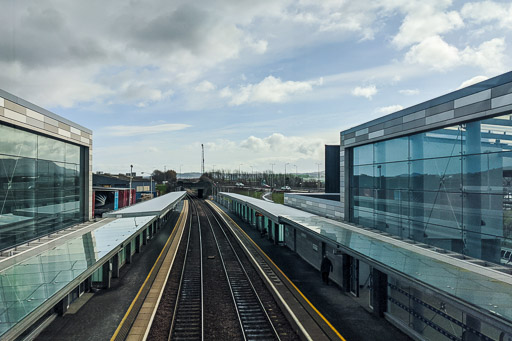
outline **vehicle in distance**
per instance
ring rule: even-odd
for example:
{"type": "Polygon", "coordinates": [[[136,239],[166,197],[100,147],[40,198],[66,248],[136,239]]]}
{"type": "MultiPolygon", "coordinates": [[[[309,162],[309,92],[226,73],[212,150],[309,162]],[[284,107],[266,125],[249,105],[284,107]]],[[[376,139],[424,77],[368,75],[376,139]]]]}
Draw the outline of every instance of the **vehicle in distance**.
{"type": "Polygon", "coordinates": [[[269,188],[271,187],[267,184],[263,184],[262,187],[265,188],[269,188]]]}
{"type": "Polygon", "coordinates": [[[244,187],[244,184],[240,182],[238,182],[234,185],[237,187],[244,187]]]}
{"type": "Polygon", "coordinates": [[[291,187],[289,186],[285,186],[281,187],[281,190],[288,191],[292,190],[291,189],[291,187]]]}

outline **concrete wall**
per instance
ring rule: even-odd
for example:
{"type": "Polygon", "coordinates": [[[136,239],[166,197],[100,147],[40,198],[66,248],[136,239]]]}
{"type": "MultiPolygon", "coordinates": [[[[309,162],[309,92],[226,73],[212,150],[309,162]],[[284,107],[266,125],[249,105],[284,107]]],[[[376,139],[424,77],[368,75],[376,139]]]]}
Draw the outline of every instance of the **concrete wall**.
{"type": "Polygon", "coordinates": [[[88,201],[85,206],[88,218],[92,220],[92,131],[31,103],[0,89],[0,122],[4,122],[37,133],[42,134],[68,142],[87,147],[88,156],[86,158],[86,166],[88,169],[88,175],[86,178],[86,186],[88,186],[84,192],[88,201]]]}
{"type": "MultiPolygon", "coordinates": [[[[296,193],[285,193],[284,198],[284,204],[288,206],[292,207],[315,214],[325,217],[337,220],[343,220],[344,215],[343,208],[339,201],[328,200],[320,197],[316,197],[314,194],[308,193],[307,196],[296,193]]],[[[319,194],[319,196],[325,195],[323,194],[319,194]]]]}

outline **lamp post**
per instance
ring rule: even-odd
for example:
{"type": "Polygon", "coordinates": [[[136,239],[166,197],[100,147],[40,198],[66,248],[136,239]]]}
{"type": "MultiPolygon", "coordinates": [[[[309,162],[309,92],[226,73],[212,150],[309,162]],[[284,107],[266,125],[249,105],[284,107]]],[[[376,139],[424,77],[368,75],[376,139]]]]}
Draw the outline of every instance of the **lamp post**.
{"type": "Polygon", "coordinates": [[[271,181],[271,187],[273,190],[274,184],[274,177],[273,166],[276,164],[272,163],[270,165],[272,166],[271,181]]]}
{"type": "Polygon", "coordinates": [[[133,169],[133,165],[130,165],[130,180],[129,185],[130,189],[129,190],[129,207],[132,203],[132,183],[133,169]]]}
{"type": "Polygon", "coordinates": [[[320,176],[320,172],[319,168],[321,164],[322,163],[315,163],[317,164],[318,180],[319,184],[318,186],[320,189],[321,180],[320,176]]]}
{"type": "Polygon", "coordinates": [[[286,183],[286,168],[288,164],[289,166],[289,163],[285,163],[285,167],[284,170],[285,168],[284,177],[284,186],[288,185],[286,183]]]}
{"type": "Polygon", "coordinates": [[[242,164],[243,163],[239,164],[239,177],[238,178],[240,182],[241,176],[241,165],[244,165],[242,164]]]}
{"type": "Polygon", "coordinates": [[[293,165],[295,168],[295,174],[296,178],[295,179],[295,183],[297,183],[297,177],[298,179],[297,174],[297,165],[293,165]]]}
{"type": "Polygon", "coordinates": [[[250,177],[252,182],[254,182],[254,168],[251,164],[250,169],[251,167],[251,177],[250,177]]]}

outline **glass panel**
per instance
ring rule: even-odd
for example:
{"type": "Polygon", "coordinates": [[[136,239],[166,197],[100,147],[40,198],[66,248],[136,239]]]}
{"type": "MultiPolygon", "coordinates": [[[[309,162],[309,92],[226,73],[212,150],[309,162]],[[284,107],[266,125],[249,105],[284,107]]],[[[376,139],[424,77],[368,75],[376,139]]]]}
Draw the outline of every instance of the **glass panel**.
{"type": "Polygon", "coordinates": [[[66,143],[61,141],[43,136],[38,136],[38,158],[47,160],[65,162],[66,158],[66,143]]]}
{"type": "Polygon", "coordinates": [[[484,192],[498,194],[508,195],[511,188],[512,174],[512,152],[502,152],[498,153],[489,153],[472,155],[468,155],[463,158],[463,163],[464,171],[463,176],[464,190],[468,192],[484,192]]]}
{"type": "Polygon", "coordinates": [[[503,116],[467,123],[464,130],[464,144],[463,146],[465,154],[472,154],[492,152],[508,151],[512,150],[512,126],[511,115],[505,115],[503,116]]]}
{"type": "Polygon", "coordinates": [[[0,124],[0,154],[5,154],[20,157],[20,156],[25,157],[35,158],[37,149],[36,147],[37,139],[36,135],[21,130],[6,126],[0,124]]]}
{"type": "Polygon", "coordinates": [[[408,160],[409,156],[408,146],[409,142],[409,137],[402,137],[375,143],[374,145],[375,162],[380,163],[398,161],[403,161],[408,160]]]}
{"type": "Polygon", "coordinates": [[[384,189],[408,189],[409,173],[409,166],[408,162],[395,162],[393,163],[379,164],[374,166],[375,188],[384,189]]]}
{"type": "Polygon", "coordinates": [[[68,163],[80,164],[80,147],[66,142],[65,147],[65,161],[68,163]]]}
{"type": "Polygon", "coordinates": [[[0,249],[16,244],[34,236],[34,221],[35,193],[36,163],[34,159],[14,157],[0,154],[0,249]]]}
{"type": "Polygon", "coordinates": [[[374,187],[373,180],[373,173],[374,169],[373,166],[370,165],[366,166],[355,166],[353,169],[352,187],[363,188],[372,188],[374,187]]]}
{"type": "Polygon", "coordinates": [[[455,156],[459,156],[461,151],[461,141],[462,139],[459,125],[445,128],[423,133],[418,134],[411,136],[410,141],[411,159],[435,158],[440,157],[455,156]]]}
{"type": "MultiPolygon", "coordinates": [[[[432,192],[421,192],[411,191],[411,212],[413,212],[411,219],[417,222],[424,224],[423,237],[429,239],[429,243],[447,249],[452,249],[449,241],[446,245],[440,242],[444,239],[454,239],[461,240],[462,222],[462,205],[460,193],[432,192]],[[423,216],[418,214],[423,211],[423,216]]],[[[416,232],[417,237],[421,237],[417,230],[416,232]]],[[[419,239],[419,241],[427,242],[424,239],[419,239]]]]}
{"type": "Polygon", "coordinates": [[[353,164],[355,165],[372,164],[373,162],[373,144],[370,144],[366,145],[360,146],[353,148],[353,164]]]}
{"type": "Polygon", "coordinates": [[[370,210],[373,210],[374,206],[374,198],[373,198],[375,190],[371,189],[363,188],[353,188],[352,191],[353,198],[354,198],[353,202],[353,206],[364,207],[370,210]]]}
{"type": "Polygon", "coordinates": [[[411,161],[411,189],[415,190],[440,191],[450,191],[448,192],[460,191],[462,186],[461,181],[461,164],[460,157],[454,157],[450,158],[443,158],[419,160],[411,161]]]}
{"type": "Polygon", "coordinates": [[[355,224],[359,224],[366,227],[373,228],[374,226],[374,216],[373,211],[369,211],[365,209],[354,207],[352,211],[352,216],[355,224]]]}

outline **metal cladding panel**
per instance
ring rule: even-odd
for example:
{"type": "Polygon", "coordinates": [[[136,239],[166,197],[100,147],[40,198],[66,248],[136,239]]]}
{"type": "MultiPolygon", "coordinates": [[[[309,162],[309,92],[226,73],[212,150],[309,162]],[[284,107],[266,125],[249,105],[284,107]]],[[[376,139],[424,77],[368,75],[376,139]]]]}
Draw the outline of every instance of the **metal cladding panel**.
{"type": "Polygon", "coordinates": [[[339,175],[340,173],[340,145],[325,145],[325,193],[339,193],[340,183],[339,175]]]}

